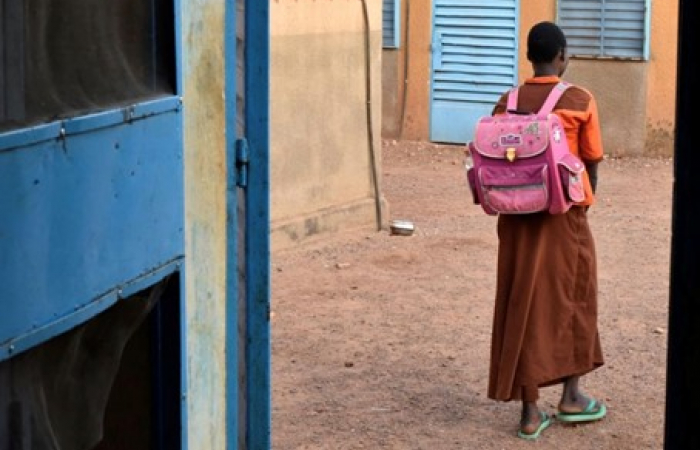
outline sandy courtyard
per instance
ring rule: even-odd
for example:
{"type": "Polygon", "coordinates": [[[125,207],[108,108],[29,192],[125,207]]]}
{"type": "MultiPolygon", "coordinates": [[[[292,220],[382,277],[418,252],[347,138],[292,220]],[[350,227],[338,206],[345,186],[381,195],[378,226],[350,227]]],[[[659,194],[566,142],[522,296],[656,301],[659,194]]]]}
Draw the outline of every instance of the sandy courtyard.
{"type": "MultiPolygon", "coordinates": [[[[498,403],[486,398],[496,255],[495,220],[470,203],[458,147],[424,143],[388,141],[383,148],[383,191],[390,205],[389,218],[413,220],[416,230],[413,236],[391,236],[387,231],[353,230],[307,242],[297,248],[276,252],[272,259],[273,326],[272,330],[273,446],[275,450],[329,449],[484,450],[550,449],[661,450],[663,440],[672,181],[673,162],[668,159],[607,159],[600,167],[598,203],[588,212],[598,251],[600,330],[606,365],[584,379],[583,389],[607,402],[610,415],[600,423],[571,427],[556,423],[534,444],[515,437],[520,409],[519,403],[498,403]]],[[[542,391],[542,405],[554,412],[560,390],[556,386],[542,391]]]]}

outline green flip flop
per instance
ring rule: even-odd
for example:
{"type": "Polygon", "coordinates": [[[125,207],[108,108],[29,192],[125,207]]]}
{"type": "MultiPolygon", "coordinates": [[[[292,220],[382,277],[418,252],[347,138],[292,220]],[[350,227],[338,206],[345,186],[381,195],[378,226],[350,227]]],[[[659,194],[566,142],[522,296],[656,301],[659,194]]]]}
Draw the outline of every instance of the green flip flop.
{"type": "Polygon", "coordinates": [[[556,418],[560,421],[570,423],[590,422],[599,420],[605,417],[607,413],[607,409],[605,405],[592,398],[588,405],[583,411],[572,413],[560,412],[556,414],[556,418]]]}
{"type": "Polygon", "coordinates": [[[537,430],[530,434],[525,433],[521,430],[518,430],[517,434],[520,438],[528,440],[532,440],[536,439],[540,436],[542,432],[550,426],[552,422],[551,417],[545,413],[540,411],[541,422],[537,430]]]}

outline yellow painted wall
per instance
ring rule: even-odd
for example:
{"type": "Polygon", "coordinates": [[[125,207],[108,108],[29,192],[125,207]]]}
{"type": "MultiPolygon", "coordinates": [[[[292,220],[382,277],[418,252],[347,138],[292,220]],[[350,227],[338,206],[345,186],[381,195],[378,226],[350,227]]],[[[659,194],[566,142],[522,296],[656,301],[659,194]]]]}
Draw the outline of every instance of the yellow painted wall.
{"type": "Polygon", "coordinates": [[[679,9],[678,0],[657,0],[652,3],[651,43],[650,48],[650,64],[648,76],[647,93],[646,141],[645,153],[652,155],[672,155],[674,150],[675,121],[678,32],[678,19],[679,9]]]}
{"type": "Polygon", "coordinates": [[[604,149],[607,156],[638,156],[644,153],[645,127],[645,115],[648,102],[646,94],[648,63],[635,61],[619,62],[604,60],[576,60],[572,59],[564,77],[568,81],[584,86],[594,94],[598,104],[604,149]]]}
{"type": "MultiPolygon", "coordinates": [[[[564,78],[571,82],[578,83],[591,90],[598,100],[603,131],[603,139],[607,154],[615,156],[650,155],[672,155],[675,120],[675,96],[678,0],[653,0],[651,10],[650,61],[623,61],[584,59],[573,59],[564,78]]],[[[405,49],[409,50],[408,79],[405,112],[400,111],[402,103],[397,101],[395,109],[385,108],[382,119],[389,123],[384,128],[385,138],[395,138],[401,114],[405,115],[402,138],[414,140],[429,140],[429,93],[430,73],[431,1],[404,0],[404,12],[409,1],[410,13],[407,23],[409,27],[409,42],[397,53],[385,49],[384,54],[388,61],[383,64],[388,73],[384,80],[385,99],[400,98],[404,75],[402,63],[405,49]]],[[[530,63],[526,57],[526,38],[530,27],[541,20],[556,20],[556,0],[544,0],[539,2],[521,1],[519,68],[518,76],[521,82],[532,74],[530,63]]]]}
{"type": "Polygon", "coordinates": [[[188,449],[225,449],[225,443],[225,320],[225,176],[224,65],[223,55],[224,21],[224,0],[188,0],[182,2],[184,148],[185,184],[185,250],[186,254],[185,285],[187,328],[187,401],[188,449]]]}
{"type": "Polygon", "coordinates": [[[381,0],[368,0],[370,75],[366,76],[366,34],[361,0],[274,0],[271,4],[271,190],[272,244],[273,250],[293,245],[310,237],[352,227],[378,228],[377,216],[386,222],[386,203],[382,200],[383,209],[377,215],[373,175],[376,171],[381,186],[381,0]],[[366,91],[368,79],[371,92],[371,131],[368,127],[366,91]],[[373,172],[371,149],[377,165],[373,172]],[[369,131],[373,134],[370,146],[369,131]]]}
{"type": "Polygon", "coordinates": [[[532,72],[530,63],[527,59],[526,55],[527,37],[530,28],[537,23],[544,20],[554,20],[556,13],[556,0],[548,0],[533,2],[527,2],[527,7],[524,7],[523,0],[520,0],[519,48],[518,62],[519,64],[519,79],[521,83],[525,78],[530,76],[532,72]]]}
{"type": "Polygon", "coordinates": [[[404,75],[404,67],[402,56],[406,54],[402,49],[384,49],[382,60],[382,137],[387,138],[398,138],[402,135],[401,122],[401,111],[403,107],[404,101],[402,97],[405,82],[404,75]]]}
{"type": "MultiPolygon", "coordinates": [[[[403,98],[402,85],[406,86],[407,92],[405,96],[405,110],[403,114],[403,139],[414,140],[427,140],[429,131],[430,79],[430,71],[431,57],[430,48],[432,28],[432,0],[402,0],[403,32],[410,35],[407,43],[403,43],[397,55],[400,70],[397,70],[397,78],[396,82],[399,86],[398,91],[403,98]],[[402,66],[406,60],[405,51],[408,51],[408,60],[407,70],[402,66]],[[407,15],[409,21],[405,21],[407,15]]],[[[391,86],[389,80],[385,80],[385,88],[397,90],[396,86],[391,86]]],[[[395,111],[393,115],[398,116],[401,111],[395,111]]],[[[386,112],[384,117],[391,117],[390,113],[386,112]]]]}

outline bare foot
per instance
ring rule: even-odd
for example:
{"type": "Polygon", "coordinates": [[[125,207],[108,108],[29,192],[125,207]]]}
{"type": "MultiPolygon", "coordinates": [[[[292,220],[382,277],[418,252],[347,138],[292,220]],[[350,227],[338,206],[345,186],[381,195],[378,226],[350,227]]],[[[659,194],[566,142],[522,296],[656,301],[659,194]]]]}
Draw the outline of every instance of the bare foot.
{"type": "Polygon", "coordinates": [[[552,422],[550,416],[542,412],[538,412],[538,417],[531,421],[523,422],[521,420],[521,427],[517,433],[520,438],[529,440],[533,440],[539,438],[542,432],[550,426],[552,422]]]}
{"type": "Polygon", "coordinates": [[[531,434],[536,432],[539,428],[542,423],[543,419],[543,415],[538,409],[532,409],[528,411],[523,411],[521,416],[520,427],[521,432],[525,434],[531,434]]]}
{"type": "MultiPolygon", "coordinates": [[[[563,413],[569,414],[573,414],[580,413],[586,410],[589,406],[592,399],[586,396],[582,395],[577,395],[575,399],[562,399],[558,406],[559,411],[563,413]]],[[[600,402],[596,401],[595,407],[587,412],[594,413],[600,410],[601,406],[600,402]]]]}

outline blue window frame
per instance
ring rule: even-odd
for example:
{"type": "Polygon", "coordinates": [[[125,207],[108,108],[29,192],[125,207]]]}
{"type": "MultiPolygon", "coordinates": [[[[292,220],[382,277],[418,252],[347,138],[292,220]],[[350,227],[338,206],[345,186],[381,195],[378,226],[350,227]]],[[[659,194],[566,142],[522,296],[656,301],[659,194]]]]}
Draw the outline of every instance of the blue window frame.
{"type": "Polygon", "coordinates": [[[557,21],[567,36],[569,55],[576,57],[582,57],[647,60],[649,51],[649,22],[650,0],[559,0],[557,4],[557,21]]]}
{"type": "Polygon", "coordinates": [[[399,48],[400,44],[400,13],[401,9],[400,4],[400,0],[383,0],[382,13],[382,25],[383,47],[386,48],[399,48]]]}

